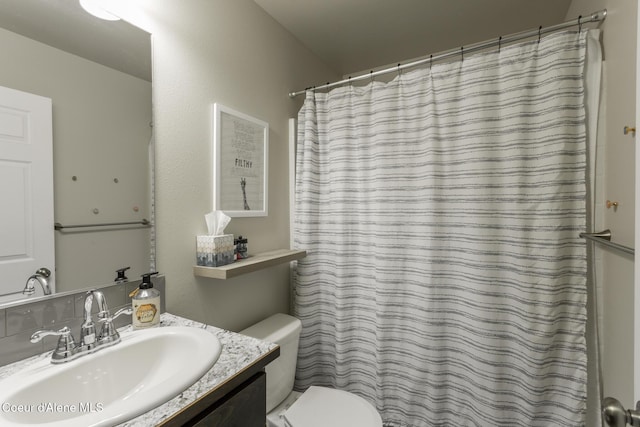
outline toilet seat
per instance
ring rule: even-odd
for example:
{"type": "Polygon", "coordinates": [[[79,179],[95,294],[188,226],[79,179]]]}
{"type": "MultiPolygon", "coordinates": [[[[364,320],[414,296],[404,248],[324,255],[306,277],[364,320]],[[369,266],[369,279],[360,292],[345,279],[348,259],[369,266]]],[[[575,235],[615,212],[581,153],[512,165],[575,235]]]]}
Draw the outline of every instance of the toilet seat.
{"type": "Polygon", "coordinates": [[[283,415],[286,425],[290,427],[382,427],[382,419],[374,407],[364,399],[354,394],[344,391],[322,387],[312,386],[303,393],[289,408],[283,415]]]}

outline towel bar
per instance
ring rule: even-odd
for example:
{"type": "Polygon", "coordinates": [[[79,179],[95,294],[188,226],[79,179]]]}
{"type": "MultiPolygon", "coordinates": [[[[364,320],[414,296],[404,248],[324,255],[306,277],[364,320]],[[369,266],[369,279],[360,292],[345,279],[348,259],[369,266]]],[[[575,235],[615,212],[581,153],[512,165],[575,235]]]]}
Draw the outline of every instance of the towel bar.
{"type": "Polygon", "coordinates": [[[632,255],[635,255],[635,251],[634,248],[630,248],[610,241],[611,239],[611,231],[608,229],[600,232],[592,233],[580,233],[579,237],[601,244],[605,245],[632,255]]]}
{"type": "Polygon", "coordinates": [[[121,226],[130,225],[141,225],[147,227],[152,224],[146,219],[139,221],[128,222],[106,223],[93,224],[71,225],[63,225],[59,223],[54,223],[54,229],[59,230],[72,228],[103,227],[121,226]]]}

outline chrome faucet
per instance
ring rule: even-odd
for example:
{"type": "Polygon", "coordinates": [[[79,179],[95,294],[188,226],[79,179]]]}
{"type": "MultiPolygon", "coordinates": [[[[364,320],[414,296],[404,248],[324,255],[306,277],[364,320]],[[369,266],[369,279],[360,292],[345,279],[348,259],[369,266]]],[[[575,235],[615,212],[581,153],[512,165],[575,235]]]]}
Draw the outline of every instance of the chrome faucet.
{"type": "Polygon", "coordinates": [[[85,294],[84,309],[84,320],[81,326],[80,340],[77,346],[69,328],[65,327],[57,331],[42,330],[34,333],[31,338],[32,343],[38,342],[47,336],[59,336],[58,344],[52,355],[51,362],[55,364],[71,361],[83,355],[92,353],[100,349],[114,345],[120,342],[120,336],[113,324],[114,319],[124,314],[132,315],[132,309],[128,307],[119,310],[111,317],[103,292],[91,290],[85,294]],[[92,310],[94,298],[98,308],[97,319],[102,325],[100,333],[96,335],[96,326],[92,317],[92,310]]]}
{"type": "Polygon", "coordinates": [[[96,329],[92,317],[92,310],[94,297],[98,308],[98,312],[97,314],[99,321],[101,321],[109,317],[110,313],[103,292],[92,290],[87,292],[84,303],[84,321],[81,326],[80,339],[80,351],[86,352],[90,352],[98,346],[98,338],[96,334],[96,329]]]}
{"type": "Polygon", "coordinates": [[[43,290],[44,295],[51,295],[51,289],[47,279],[51,276],[51,271],[44,267],[37,270],[35,274],[29,277],[26,282],[25,287],[22,292],[23,294],[28,295],[33,295],[36,291],[33,282],[35,280],[39,282],[43,290]]]}

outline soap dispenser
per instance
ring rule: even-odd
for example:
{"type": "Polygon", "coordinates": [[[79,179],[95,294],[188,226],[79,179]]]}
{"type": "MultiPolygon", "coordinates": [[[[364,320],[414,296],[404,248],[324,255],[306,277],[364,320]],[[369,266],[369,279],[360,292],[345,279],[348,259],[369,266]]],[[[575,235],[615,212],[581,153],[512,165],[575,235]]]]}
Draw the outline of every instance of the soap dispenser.
{"type": "Polygon", "coordinates": [[[160,301],[161,295],[159,291],[153,288],[153,284],[150,277],[159,273],[154,272],[148,273],[142,275],[142,282],[136,290],[131,293],[133,314],[132,315],[132,323],[133,329],[143,329],[158,326],[160,322],[160,301]]]}

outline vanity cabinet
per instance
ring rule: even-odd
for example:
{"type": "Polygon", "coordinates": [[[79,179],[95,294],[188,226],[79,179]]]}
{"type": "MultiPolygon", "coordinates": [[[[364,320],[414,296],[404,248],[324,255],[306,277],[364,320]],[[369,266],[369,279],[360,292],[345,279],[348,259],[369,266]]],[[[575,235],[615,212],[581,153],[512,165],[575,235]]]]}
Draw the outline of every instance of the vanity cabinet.
{"type": "Polygon", "coordinates": [[[247,367],[223,383],[217,386],[194,402],[175,413],[157,426],[161,427],[264,427],[266,423],[266,374],[263,369],[267,364],[279,356],[280,349],[277,347],[253,364],[247,367]]]}

